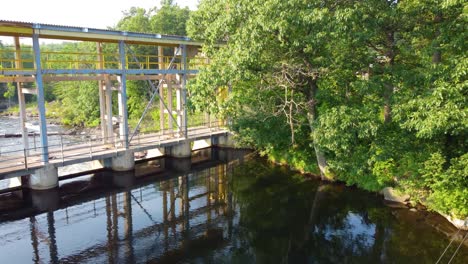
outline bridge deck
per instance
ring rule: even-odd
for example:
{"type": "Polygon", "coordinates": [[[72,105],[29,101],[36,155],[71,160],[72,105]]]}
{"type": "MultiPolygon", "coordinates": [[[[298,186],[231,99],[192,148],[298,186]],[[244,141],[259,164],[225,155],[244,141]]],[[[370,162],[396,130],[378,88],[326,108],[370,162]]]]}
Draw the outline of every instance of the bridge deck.
{"type": "MultiPolygon", "coordinates": [[[[127,150],[117,144],[104,144],[95,140],[85,143],[60,144],[53,147],[49,147],[49,163],[59,167],[90,161],[114,157],[127,150]]],[[[179,137],[176,132],[171,134],[153,133],[136,135],[130,144],[129,148],[135,152],[175,145],[186,140],[191,141],[208,138],[214,135],[222,135],[228,132],[225,128],[219,127],[193,127],[188,129],[188,137],[179,137]]],[[[40,151],[30,150],[29,155],[24,155],[25,151],[22,150],[10,155],[4,155],[0,156],[0,180],[30,174],[35,170],[44,166],[44,164],[41,159],[41,155],[40,151]]]]}

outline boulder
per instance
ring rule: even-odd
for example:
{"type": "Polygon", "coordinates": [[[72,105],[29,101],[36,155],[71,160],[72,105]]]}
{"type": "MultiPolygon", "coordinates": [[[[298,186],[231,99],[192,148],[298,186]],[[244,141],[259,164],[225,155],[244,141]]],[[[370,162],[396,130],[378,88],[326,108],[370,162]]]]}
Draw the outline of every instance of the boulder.
{"type": "Polygon", "coordinates": [[[402,203],[406,203],[410,198],[411,197],[407,194],[403,194],[396,190],[391,187],[387,187],[382,190],[382,191],[385,200],[395,202],[402,203]]]}
{"type": "Polygon", "coordinates": [[[458,219],[449,215],[446,215],[441,213],[442,217],[443,216],[451,223],[456,227],[459,229],[464,230],[468,230],[468,218],[462,219],[458,219]]]}

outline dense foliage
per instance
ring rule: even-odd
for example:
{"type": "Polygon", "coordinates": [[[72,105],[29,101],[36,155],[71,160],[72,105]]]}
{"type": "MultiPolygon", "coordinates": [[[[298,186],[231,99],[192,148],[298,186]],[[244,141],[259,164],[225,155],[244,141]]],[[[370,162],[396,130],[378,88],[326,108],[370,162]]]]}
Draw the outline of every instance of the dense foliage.
{"type": "Polygon", "coordinates": [[[239,141],[259,149],[275,161],[285,162],[302,170],[321,174],[323,178],[340,180],[373,191],[392,186],[412,194],[413,200],[424,202],[432,209],[459,217],[468,217],[468,147],[467,73],[468,59],[465,45],[467,37],[466,25],[468,5],[463,1],[454,0],[448,1],[398,1],[376,0],[357,1],[203,0],[189,21],[188,30],[191,37],[205,41],[205,51],[212,59],[211,63],[189,87],[193,106],[230,118],[232,128],[238,135],[239,141]],[[222,102],[213,99],[226,87],[231,91],[227,100],[222,102]]]}

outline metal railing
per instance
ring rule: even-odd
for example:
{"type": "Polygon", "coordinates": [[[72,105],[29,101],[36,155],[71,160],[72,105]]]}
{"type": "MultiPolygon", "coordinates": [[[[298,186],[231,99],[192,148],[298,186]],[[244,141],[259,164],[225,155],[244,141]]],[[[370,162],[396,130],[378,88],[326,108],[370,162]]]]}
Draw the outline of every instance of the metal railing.
{"type": "MultiPolygon", "coordinates": [[[[115,153],[119,151],[125,150],[123,136],[115,135],[111,137],[89,137],[85,139],[76,139],[69,135],[59,134],[48,140],[47,153],[49,158],[49,162],[63,166],[68,162],[78,159],[88,161],[94,160],[99,155],[115,153]]],[[[129,149],[137,150],[150,146],[157,147],[165,143],[180,141],[199,136],[210,135],[212,132],[222,130],[226,124],[222,121],[214,120],[213,121],[200,123],[196,126],[189,126],[188,131],[187,139],[184,135],[185,128],[183,126],[180,130],[168,129],[156,129],[142,133],[138,132],[129,146],[129,149]]],[[[26,170],[44,165],[44,161],[42,157],[43,146],[36,144],[32,147],[14,150],[7,150],[12,146],[4,145],[0,146],[0,174],[26,169],[26,170]]],[[[35,138],[36,134],[33,137],[33,141],[36,142],[35,138]]]]}
{"type": "MultiPolygon", "coordinates": [[[[106,53],[100,54],[96,52],[76,52],[54,51],[41,51],[41,61],[43,70],[54,69],[100,69],[101,62],[105,69],[119,69],[119,53],[106,53]],[[102,61],[98,58],[101,57],[102,61]]],[[[15,50],[11,49],[0,49],[0,69],[5,70],[34,70],[34,55],[32,50],[21,50],[20,55],[21,59],[15,59],[15,50]],[[15,67],[17,63],[19,67],[15,67]]],[[[170,62],[174,56],[165,56],[142,54],[126,54],[126,69],[166,69],[170,62]],[[138,63],[133,60],[134,56],[138,59],[138,63]]],[[[188,58],[188,69],[194,70],[208,64],[209,60],[203,57],[195,57],[193,58],[188,58]]],[[[171,69],[182,70],[182,58],[179,54],[171,69]]]]}

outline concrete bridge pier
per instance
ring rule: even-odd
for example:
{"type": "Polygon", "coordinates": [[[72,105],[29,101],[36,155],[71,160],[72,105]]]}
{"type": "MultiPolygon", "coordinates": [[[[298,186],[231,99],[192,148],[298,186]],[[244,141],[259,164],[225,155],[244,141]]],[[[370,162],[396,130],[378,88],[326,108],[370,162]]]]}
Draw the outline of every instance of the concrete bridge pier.
{"type": "Polygon", "coordinates": [[[52,164],[46,164],[43,168],[37,169],[34,173],[29,176],[28,183],[27,182],[28,187],[34,190],[43,190],[52,189],[58,186],[58,171],[56,167],[52,164]]]}
{"type": "Polygon", "coordinates": [[[185,140],[176,145],[169,147],[167,147],[165,152],[170,156],[176,158],[190,158],[191,156],[191,142],[185,140]]]}
{"type": "Polygon", "coordinates": [[[232,137],[232,135],[228,134],[224,135],[220,135],[216,137],[212,137],[216,139],[216,143],[212,144],[221,147],[235,147],[235,145],[234,141],[232,137]]]}
{"type": "Polygon", "coordinates": [[[177,171],[184,172],[189,171],[191,167],[191,142],[187,141],[183,141],[176,145],[169,147],[167,147],[165,151],[165,152],[172,158],[167,160],[169,164],[166,164],[168,167],[177,171]]]}
{"type": "Polygon", "coordinates": [[[114,171],[130,171],[134,169],[135,165],[134,152],[130,150],[128,150],[123,153],[119,154],[115,157],[112,158],[111,163],[111,169],[114,171]]]}
{"type": "Polygon", "coordinates": [[[135,164],[134,151],[128,150],[123,153],[121,153],[115,157],[111,158],[111,164],[110,168],[114,171],[113,174],[113,184],[118,187],[125,188],[131,187],[135,180],[135,174],[134,167],[135,169],[135,164]]]}

